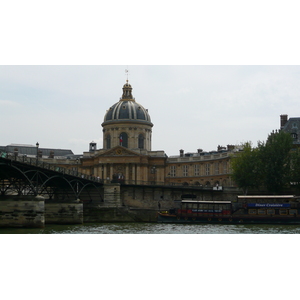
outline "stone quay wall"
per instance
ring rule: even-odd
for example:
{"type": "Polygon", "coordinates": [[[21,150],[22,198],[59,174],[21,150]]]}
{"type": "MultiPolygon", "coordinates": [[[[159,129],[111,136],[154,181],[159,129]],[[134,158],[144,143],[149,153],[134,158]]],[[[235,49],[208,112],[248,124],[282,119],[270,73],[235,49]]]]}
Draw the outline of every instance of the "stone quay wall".
{"type": "Polygon", "coordinates": [[[32,199],[32,200],[19,199],[17,200],[6,200],[0,201],[0,227],[24,227],[43,228],[45,224],[45,219],[44,215],[45,205],[43,200],[32,199]]]}
{"type": "Polygon", "coordinates": [[[83,224],[83,204],[78,202],[74,203],[46,203],[44,198],[40,196],[36,197],[32,196],[5,196],[0,198],[0,227],[21,227],[42,228],[48,224],[83,224]]]}
{"type": "Polygon", "coordinates": [[[46,201],[45,208],[45,223],[48,224],[82,224],[83,222],[83,204],[81,203],[47,203],[46,201]]]}
{"type": "Polygon", "coordinates": [[[84,223],[101,222],[157,222],[157,212],[160,210],[166,210],[177,207],[179,204],[179,200],[183,198],[193,197],[194,200],[217,201],[225,200],[236,201],[237,197],[239,193],[236,189],[232,189],[220,191],[216,191],[209,189],[169,188],[165,187],[131,186],[116,184],[108,184],[104,186],[104,202],[83,202],[83,213],[84,223]]]}
{"type": "Polygon", "coordinates": [[[14,199],[7,197],[4,198],[0,197],[0,227],[42,227],[48,224],[77,224],[99,222],[156,222],[157,218],[157,212],[160,210],[166,210],[177,207],[182,199],[189,199],[210,201],[213,200],[225,200],[236,201],[237,195],[241,193],[236,189],[228,189],[216,191],[211,189],[197,189],[185,187],[179,188],[180,187],[148,186],[141,186],[113,184],[106,184],[103,188],[103,196],[99,197],[96,193],[90,193],[94,196],[92,201],[85,197],[76,201],[67,203],[53,202],[42,197],[23,197],[15,196],[14,199]]]}

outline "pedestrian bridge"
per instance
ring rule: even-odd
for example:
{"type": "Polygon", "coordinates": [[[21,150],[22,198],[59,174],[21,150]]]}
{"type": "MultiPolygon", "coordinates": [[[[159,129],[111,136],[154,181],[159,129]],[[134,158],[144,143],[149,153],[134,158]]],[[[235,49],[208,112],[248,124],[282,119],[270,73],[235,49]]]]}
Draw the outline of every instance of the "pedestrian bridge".
{"type": "Polygon", "coordinates": [[[79,173],[78,171],[71,170],[41,161],[37,158],[21,157],[6,153],[7,152],[0,152],[0,188],[1,196],[9,195],[28,196],[36,196],[40,195],[52,201],[74,201],[78,199],[88,201],[103,201],[103,182],[98,178],[79,173]]]}

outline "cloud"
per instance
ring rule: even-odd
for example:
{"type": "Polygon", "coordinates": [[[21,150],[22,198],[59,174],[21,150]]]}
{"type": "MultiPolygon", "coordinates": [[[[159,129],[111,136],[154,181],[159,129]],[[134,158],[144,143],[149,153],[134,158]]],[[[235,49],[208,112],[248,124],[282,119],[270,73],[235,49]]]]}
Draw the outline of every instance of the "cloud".
{"type": "Polygon", "coordinates": [[[17,102],[9,100],[1,100],[0,98],[0,107],[4,108],[6,107],[11,108],[20,107],[21,105],[17,102]]]}

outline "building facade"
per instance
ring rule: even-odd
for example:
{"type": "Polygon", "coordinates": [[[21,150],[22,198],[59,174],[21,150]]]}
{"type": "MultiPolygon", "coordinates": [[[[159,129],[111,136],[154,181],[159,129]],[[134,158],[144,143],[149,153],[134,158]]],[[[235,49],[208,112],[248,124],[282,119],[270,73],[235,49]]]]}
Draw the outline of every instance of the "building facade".
{"type": "Polygon", "coordinates": [[[121,98],[106,111],[102,125],[103,129],[103,145],[102,149],[98,149],[95,143],[90,143],[90,152],[84,152],[80,165],[80,171],[88,175],[92,175],[97,177],[105,182],[118,182],[128,184],[138,184],[200,186],[220,188],[223,186],[233,186],[230,176],[230,156],[235,152],[235,147],[230,145],[225,148],[220,146],[216,151],[204,152],[200,149],[193,153],[185,153],[181,149],[178,156],[174,156],[168,157],[164,151],[152,151],[152,129],[153,125],[148,110],[136,101],[132,94],[132,87],[127,81],[123,87],[123,93],[121,98]]]}
{"type": "Polygon", "coordinates": [[[284,130],[283,131],[291,134],[293,141],[293,143],[294,145],[299,147],[300,145],[300,117],[288,118],[288,115],[285,114],[280,116],[280,130],[284,130]]]}
{"type": "MultiPolygon", "coordinates": [[[[231,179],[230,158],[237,150],[235,146],[229,145],[225,147],[218,146],[216,151],[205,152],[199,149],[194,153],[184,153],[184,150],[180,150],[178,155],[168,157],[165,152],[152,150],[152,131],[153,125],[148,110],[136,101],[132,94],[132,87],[127,81],[123,87],[122,97],[106,111],[102,125],[103,129],[103,148],[97,149],[97,143],[91,142],[89,146],[89,151],[77,156],[70,150],[39,148],[39,145],[13,145],[0,147],[0,151],[12,153],[16,156],[22,155],[25,162],[27,158],[38,158],[38,160],[56,165],[84,175],[91,175],[106,183],[113,182],[136,185],[162,185],[212,187],[219,190],[224,186],[228,187],[235,186],[231,179]]],[[[300,121],[291,123],[292,130],[300,127],[300,121]]],[[[287,121],[284,128],[290,128],[287,121]]],[[[299,138],[299,131],[294,133],[299,138]]]]}

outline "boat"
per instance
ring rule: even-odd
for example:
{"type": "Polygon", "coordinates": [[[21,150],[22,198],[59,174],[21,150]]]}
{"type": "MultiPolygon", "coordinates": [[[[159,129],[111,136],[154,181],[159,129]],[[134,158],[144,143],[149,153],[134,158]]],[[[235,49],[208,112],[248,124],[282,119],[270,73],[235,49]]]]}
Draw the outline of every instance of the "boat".
{"type": "Polygon", "coordinates": [[[237,196],[236,201],[211,201],[189,200],[184,200],[179,201],[179,207],[170,209],[165,211],[159,211],[157,221],[163,223],[202,223],[225,224],[300,224],[300,198],[292,195],[267,196],[263,195],[257,195],[253,196],[237,196]]]}

